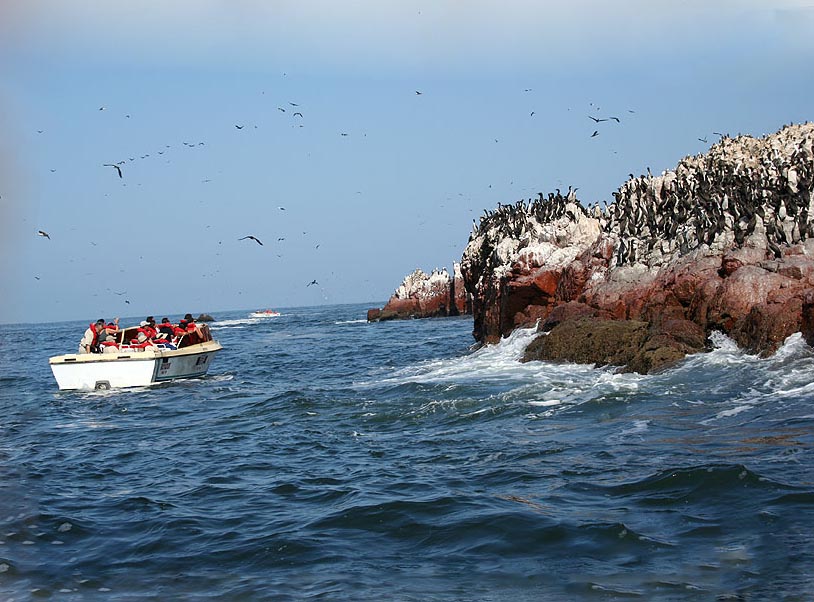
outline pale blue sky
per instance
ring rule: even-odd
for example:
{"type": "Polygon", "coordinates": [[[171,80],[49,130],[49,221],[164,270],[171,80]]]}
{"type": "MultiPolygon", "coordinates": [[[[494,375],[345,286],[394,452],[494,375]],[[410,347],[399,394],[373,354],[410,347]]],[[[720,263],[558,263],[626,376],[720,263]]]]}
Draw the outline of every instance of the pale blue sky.
{"type": "Polygon", "coordinates": [[[763,134],[813,117],[814,1],[643,2],[453,2],[203,1],[119,3],[51,1],[23,9],[0,8],[0,209],[2,242],[0,322],[42,321],[355,302],[383,303],[412,269],[430,270],[459,260],[474,219],[495,206],[573,185],[584,203],[607,200],[629,174],[670,169],[685,155],[703,152],[718,138],[712,132],[763,134]],[[122,162],[123,179],[104,164],[122,162]],[[587,116],[621,118],[595,125],[587,116]],[[237,238],[255,234],[265,246],[237,238]],[[50,241],[35,235],[39,228],[50,233],[50,241]]]}

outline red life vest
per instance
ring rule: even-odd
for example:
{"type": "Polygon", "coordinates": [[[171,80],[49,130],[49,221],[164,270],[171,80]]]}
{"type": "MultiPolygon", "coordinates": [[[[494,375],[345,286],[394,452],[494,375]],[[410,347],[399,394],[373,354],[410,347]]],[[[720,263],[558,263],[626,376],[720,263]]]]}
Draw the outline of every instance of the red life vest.
{"type": "Polygon", "coordinates": [[[96,327],[96,323],[91,323],[89,327],[92,333],[93,337],[93,339],[90,346],[92,348],[98,345],[98,334],[99,334],[96,330],[95,325],[96,327]]]}

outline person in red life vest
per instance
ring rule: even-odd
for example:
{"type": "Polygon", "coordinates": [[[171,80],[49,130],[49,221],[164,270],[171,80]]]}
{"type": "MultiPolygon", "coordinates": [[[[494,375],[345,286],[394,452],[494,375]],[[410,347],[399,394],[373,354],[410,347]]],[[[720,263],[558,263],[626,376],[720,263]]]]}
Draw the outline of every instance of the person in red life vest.
{"type": "Polygon", "coordinates": [[[189,312],[184,316],[184,320],[187,324],[187,332],[199,332],[199,329],[193,317],[189,312]]]}
{"type": "Polygon", "coordinates": [[[99,345],[100,337],[105,331],[105,323],[104,319],[98,319],[95,323],[91,323],[85,332],[79,344],[78,354],[99,353],[99,345]]]}
{"type": "Polygon", "coordinates": [[[158,327],[158,338],[166,340],[170,339],[174,336],[176,327],[173,325],[167,317],[164,317],[158,327]]]}
{"type": "Polygon", "coordinates": [[[178,344],[180,340],[187,332],[187,324],[185,320],[181,320],[177,326],[168,322],[161,327],[163,328],[172,327],[172,335],[169,340],[174,344],[178,344]]]}
{"type": "Polygon", "coordinates": [[[100,335],[100,343],[109,342],[115,342],[119,329],[118,325],[119,321],[119,317],[116,317],[113,322],[107,323],[105,326],[105,331],[104,335],[100,335]]]}
{"type": "Polygon", "coordinates": [[[142,321],[137,329],[137,343],[143,343],[151,341],[156,337],[157,333],[155,329],[151,326],[149,322],[145,320],[146,321],[142,321]]]}

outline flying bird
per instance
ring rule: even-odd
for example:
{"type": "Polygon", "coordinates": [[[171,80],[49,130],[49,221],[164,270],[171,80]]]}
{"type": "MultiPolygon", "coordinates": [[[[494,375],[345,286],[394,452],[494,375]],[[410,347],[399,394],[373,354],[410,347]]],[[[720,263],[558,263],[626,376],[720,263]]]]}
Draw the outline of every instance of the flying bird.
{"type": "Polygon", "coordinates": [[[238,239],[238,240],[242,240],[249,239],[253,240],[262,246],[263,244],[259,239],[252,235],[248,235],[243,237],[238,239]]]}
{"type": "Polygon", "coordinates": [[[590,137],[594,137],[598,136],[599,132],[596,129],[590,137]]]}
{"type": "Polygon", "coordinates": [[[319,283],[315,279],[306,285],[307,287],[313,285],[318,285],[319,283]]]}
{"type": "Polygon", "coordinates": [[[296,112],[292,114],[294,117],[299,116],[302,118],[304,117],[302,113],[300,112],[296,112]]]}
{"type": "Polygon", "coordinates": [[[118,173],[118,175],[121,179],[123,177],[122,175],[122,171],[119,165],[113,164],[103,164],[103,166],[109,166],[115,168],[118,173]]]}
{"type": "Polygon", "coordinates": [[[239,130],[243,129],[244,126],[235,124],[235,128],[239,130]]]}
{"type": "Polygon", "coordinates": [[[280,210],[285,210],[285,207],[281,207],[283,206],[277,208],[280,210]]]}
{"type": "Polygon", "coordinates": [[[706,137],[702,138],[698,138],[698,140],[704,143],[708,143],[708,141],[706,137]]]}
{"type": "Polygon", "coordinates": [[[422,92],[417,90],[415,92],[416,95],[422,95],[422,92]]]}
{"type": "Polygon", "coordinates": [[[608,119],[614,120],[618,123],[620,123],[620,119],[617,117],[612,116],[608,119]]]}
{"type": "Polygon", "coordinates": [[[44,231],[40,230],[38,230],[37,234],[42,237],[47,238],[50,240],[50,237],[48,233],[44,231]]]}
{"type": "Polygon", "coordinates": [[[596,118],[590,115],[587,116],[592,120],[597,123],[606,121],[609,119],[605,118],[596,118]]]}

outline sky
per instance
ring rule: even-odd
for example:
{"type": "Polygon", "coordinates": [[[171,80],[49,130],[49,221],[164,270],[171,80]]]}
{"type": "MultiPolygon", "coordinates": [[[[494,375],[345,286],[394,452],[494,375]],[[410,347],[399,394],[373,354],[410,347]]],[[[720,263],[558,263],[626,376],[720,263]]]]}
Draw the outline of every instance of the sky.
{"type": "Polygon", "coordinates": [[[629,1],[355,0],[192,0],[116,3],[91,0],[41,0],[0,6],[0,323],[18,323],[177,314],[348,303],[381,306],[413,269],[450,268],[459,261],[474,222],[488,209],[573,185],[583,204],[607,201],[629,175],[674,168],[683,157],[705,152],[721,133],[761,136],[813,118],[814,0],[629,1]]]}

